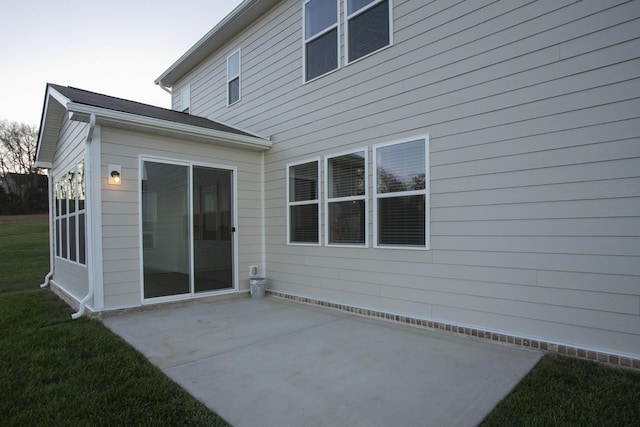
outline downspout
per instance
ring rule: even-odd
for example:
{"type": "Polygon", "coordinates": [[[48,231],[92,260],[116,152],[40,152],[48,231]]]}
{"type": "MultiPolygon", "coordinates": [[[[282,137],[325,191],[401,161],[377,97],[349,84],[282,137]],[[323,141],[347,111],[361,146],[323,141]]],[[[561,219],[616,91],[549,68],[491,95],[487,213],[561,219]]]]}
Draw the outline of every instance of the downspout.
{"type": "Polygon", "coordinates": [[[50,252],[50,268],[44,279],[44,282],[40,286],[40,288],[44,288],[48,286],[50,280],[53,275],[54,271],[54,252],[55,248],[54,245],[55,239],[54,228],[55,222],[54,215],[55,207],[55,196],[53,193],[53,185],[52,168],[48,168],[48,193],[49,199],[48,203],[49,211],[49,230],[50,252]]]}
{"type": "MultiPolygon", "coordinates": [[[[94,281],[92,275],[88,273],[88,294],[80,301],[78,312],[72,314],[72,319],[77,319],[83,315],[85,310],[86,305],[91,298],[93,298],[94,292],[94,281]]],[[[91,144],[96,123],[96,115],[91,113],[89,123],[89,128],[85,143],[85,164],[87,167],[90,163],[91,153],[91,144]]],[[[94,213],[88,209],[86,225],[89,231],[91,230],[89,216],[94,213]]],[[[87,208],[90,208],[90,201],[91,195],[88,190],[86,193],[86,202],[87,208]]],[[[91,182],[92,174],[89,166],[87,168],[88,175],[87,183],[91,182]]],[[[91,250],[90,244],[87,244],[87,248],[91,250]]],[[[91,233],[85,233],[86,237],[91,233]]],[[[91,262],[89,256],[87,262],[91,262]]]]}

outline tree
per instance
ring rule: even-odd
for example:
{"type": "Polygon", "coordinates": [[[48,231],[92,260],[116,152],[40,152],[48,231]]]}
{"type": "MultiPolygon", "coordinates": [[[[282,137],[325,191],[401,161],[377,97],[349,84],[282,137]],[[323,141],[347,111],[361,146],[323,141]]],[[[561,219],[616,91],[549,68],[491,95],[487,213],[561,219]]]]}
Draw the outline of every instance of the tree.
{"type": "Polygon", "coordinates": [[[46,211],[47,190],[43,186],[43,176],[33,168],[37,146],[38,132],[35,126],[3,120],[0,124],[0,186],[4,192],[3,202],[0,208],[0,212],[5,214],[34,213],[46,211]]]}

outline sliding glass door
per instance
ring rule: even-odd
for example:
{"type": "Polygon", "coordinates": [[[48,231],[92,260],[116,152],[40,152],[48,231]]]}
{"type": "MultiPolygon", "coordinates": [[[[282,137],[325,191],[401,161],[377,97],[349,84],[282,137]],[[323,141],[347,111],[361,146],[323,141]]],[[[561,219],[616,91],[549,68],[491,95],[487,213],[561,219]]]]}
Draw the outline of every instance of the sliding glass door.
{"type": "Polygon", "coordinates": [[[228,170],[189,165],[165,163],[144,160],[142,164],[142,205],[143,285],[145,299],[208,292],[233,288],[233,246],[232,171],[228,170]]]}
{"type": "Polygon", "coordinates": [[[194,292],[201,292],[210,291],[232,287],[232,235],[233,231],[231,206],[231,171],[199,167],[193,167],[193,237],[194,259],[194,292]]]}

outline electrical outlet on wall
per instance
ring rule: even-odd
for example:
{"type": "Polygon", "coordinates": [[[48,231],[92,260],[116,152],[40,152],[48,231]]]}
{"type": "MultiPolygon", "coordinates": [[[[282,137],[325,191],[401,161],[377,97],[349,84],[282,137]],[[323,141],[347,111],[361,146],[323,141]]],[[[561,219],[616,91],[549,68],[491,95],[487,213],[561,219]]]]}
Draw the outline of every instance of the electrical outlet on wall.
{"type": "Polygon", "coordinates": [[[258,273],[258,266],[256,265],[251,265],[250,268],[250,275],[252,276],[256,276],[258,273]]]}

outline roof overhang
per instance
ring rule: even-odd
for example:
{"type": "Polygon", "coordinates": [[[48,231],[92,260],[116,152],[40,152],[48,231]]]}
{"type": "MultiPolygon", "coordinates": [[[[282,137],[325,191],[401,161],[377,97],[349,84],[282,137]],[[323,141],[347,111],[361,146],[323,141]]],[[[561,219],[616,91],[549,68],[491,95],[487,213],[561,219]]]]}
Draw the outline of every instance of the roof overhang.
{"type": "Polygon", "coordinates": [[[69,100],[56,91],[52,88],[48,86],[45,96],[37,145],[36,156],[34,164],[34,168],[51,168],[53,163],[53,158],[64,116],[67,112],[66,105],[69,100]]]}
{"type": "Polygon", "coordinates": [[[273,145],[270,140],[254,136],[242,135],[180,123],[149,117],[71,102],[66,107],[71,114],[71,120],[89,122],[91,115],[95,115],[97,124],[137,131],[180,139],[184,139],[218,145],[247,149],[255,151],[266,151],[273,145]]]}
{"type": "Polygon", "coordinates": [[[114,110],[73,102],[52,87],[48,85],[45,97],[34,166],[38,168],[51,168],[65,114],[70,114],[70,119],[76,121],[89,122],[91,115],[95,117],[96,124],[173,138],[254,151],[265,151],[272,147],[272,142],[268,139],[257,136],[227,132],[219,130],[114,110]]]}
{"type": "Polygon", "coordinates": [[[211,30],[183,55],[161,75],[154,82],[163,87],[172,87],[181,78],[212,54],[258,19],[262,15],[276,5],[281,0],[245,0],[211,30]]]}

